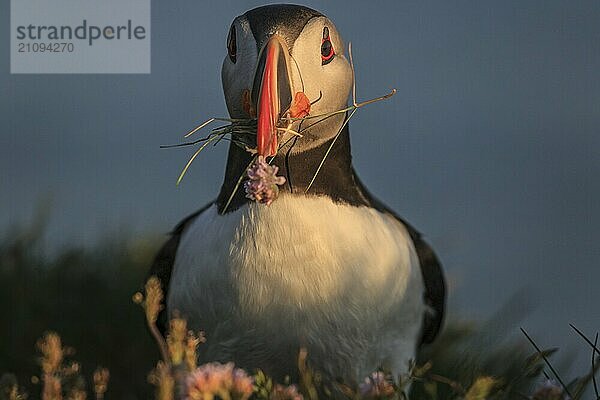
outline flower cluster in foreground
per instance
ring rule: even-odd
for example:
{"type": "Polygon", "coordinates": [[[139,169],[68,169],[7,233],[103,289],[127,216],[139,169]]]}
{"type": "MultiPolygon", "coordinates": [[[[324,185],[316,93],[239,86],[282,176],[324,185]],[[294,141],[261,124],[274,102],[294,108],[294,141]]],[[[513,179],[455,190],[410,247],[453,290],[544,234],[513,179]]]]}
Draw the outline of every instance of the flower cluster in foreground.
{"type": "Polygon", "coordinates": [[[367,398],[375,398],[388,397],[393,395],[396,390],[390,377],[386,376],[384,372],[378,371],[373,373],[368,377],[366,378],[364,382],[359,385],[359,391],[362,397],[367,398]]]}
{"type": "Polygon", "coordinates": [[[247,375],[245,371],[239,368],[235,368],[233,363],[222,364],[218,363],[208,363],[199,367],[188,375],[186,381],[186,392],[188,400],[209,400],[218,397],[222,399],[243,400],[248,399],[253,392],[253,378],[247,375]]]}
{"type": "Polygon", "coordinates": [[[298,391],[298,387],[295,385],[285,386],[278,384],[276,384],[271,393],[271,400],[303,400],[303,395],[298,391]]]}
{"type": "Polygon", "coordinates": [[[547,379],[542,383],[534,393],[531,398],[533,400],[571,400],[569,396],[565,394],[563,389],[558,383],[551,379],[547,379]]]}

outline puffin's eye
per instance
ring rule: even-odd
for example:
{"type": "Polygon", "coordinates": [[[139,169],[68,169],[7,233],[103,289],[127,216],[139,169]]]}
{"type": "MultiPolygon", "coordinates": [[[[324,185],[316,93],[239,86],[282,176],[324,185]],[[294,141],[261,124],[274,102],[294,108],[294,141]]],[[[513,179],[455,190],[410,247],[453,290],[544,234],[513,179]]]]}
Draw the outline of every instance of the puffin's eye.
{"type": "Polygon", "coordinates": [[[236,38],[236,32],[235,25],[232,25],[228,35],[227,43],[227,47],[228,53],[230,59],[234,64],[236,61],[236,53],[237,49],[236,38]]]}
{"type": "Polygon", "coordinates": [[[333,46],[330,39],[329,31],[328,27],[324,27],[321,47],[321,51],[322,65],[326,65],[333,60],[335,54],[333,46]]]}

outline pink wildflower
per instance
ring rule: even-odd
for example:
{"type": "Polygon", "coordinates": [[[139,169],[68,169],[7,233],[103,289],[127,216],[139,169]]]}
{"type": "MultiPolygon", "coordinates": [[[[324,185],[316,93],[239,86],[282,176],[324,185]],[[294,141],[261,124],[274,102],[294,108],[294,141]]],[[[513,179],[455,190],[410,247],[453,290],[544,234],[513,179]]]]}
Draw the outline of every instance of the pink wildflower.
{"type": "Polygon", "coordinates": [[[243,370],[235,368],[233,363],[222,364],[218,363],[209,363],[199,367],[188,375],[186,382],[186,386],[187,400],[209,400],[215,397],[226,398],[230,398],[233,400],[245,400],[249,398],[253,391],[253,380],[243,370]]]}
{"type": "Polygon", "coordinates": [[[263,156],[259,156],[256,161],[247,171],[248,180],[244,184],[244,188],[246,193],[246,197],[263,204],[269,205],[278,197],[279,191],[278,185],[283,185],[287,180],[282,176],[277,176],[278,167],[273,165],[274,166],[268,164],[263,156]]]}
{"type": "Polygon", "coordinates": [[[543,382],[534,393],[531,398],[533,400],[570,400],[570,397],[564,393],[563,388],[553,380],[549,379],[543,382]]]}
{"type": "Polygon", "coordinates": [[[379,371],[373,373],[365,379],[364,383],[359,385],[359,390],[362,397],[367,398],[379,398],[388,397],[394,394],[395,390],[393,384],[383,372],[379,371]]]}
{"type": "Polygon", "coordinates": [[[232,394],[232,398],[237,399],[246,399],[253,393],[254,387],[254,382],[253,378],[249,377],[245,371],[239,368],[235,368],[232,373],[232,380],[233,378],[232,386],[230,390],[232,394]]]}
{"type": "Polygon", "coordinates": [[[271,395],[271,400],[303,400],[303,396],[299,393],[296,385],[285,386],[278,384],[273,388],[271,395]]]}

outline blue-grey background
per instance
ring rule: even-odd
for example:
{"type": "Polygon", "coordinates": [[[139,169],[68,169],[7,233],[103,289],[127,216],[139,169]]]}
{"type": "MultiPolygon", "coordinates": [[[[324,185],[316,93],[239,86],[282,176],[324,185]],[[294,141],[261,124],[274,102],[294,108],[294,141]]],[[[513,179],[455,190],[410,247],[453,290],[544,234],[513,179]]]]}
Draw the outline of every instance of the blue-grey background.
{"type": "MultiPolygon", "coordinates": [[[[361,110],[350,124],[356,168],[371,190],[427,235],[444,263],[450,283],[449,310],[464,319],[484,318],[521,290],[528,293],[511,304],[507,313],[517,313],[537,302],[538,306],[512,328],[523,325],[536,336],[541,345],[585,350],[568,326],[571,321],[590,335],[600,328],[599,286],[600,230],[600,3],[596,1],[357,1],[306,1],[331,17],[354,50],[359,99],[367,99],[397,88],[396,97],[361,110]]],[[[174,182],[192,149],[161,150],[158,145],[178,142],[185,132],[208,117],[226,114],[219,75],[229,23],[236,15],[263,2],[251,1],[202,1],[152,2],[152,71],[150,75],[9,75],[9,0],[0,1],[0,229],[31,220],[37,203],[51,199],[53,206],[45,244],[50,250],[73,244],[91,245],[106,235],[144,235],[166,232],[180,219],[216,196],[223,176],[226,145],[207,151],[196,161],[179,188],[174,182]]]]}

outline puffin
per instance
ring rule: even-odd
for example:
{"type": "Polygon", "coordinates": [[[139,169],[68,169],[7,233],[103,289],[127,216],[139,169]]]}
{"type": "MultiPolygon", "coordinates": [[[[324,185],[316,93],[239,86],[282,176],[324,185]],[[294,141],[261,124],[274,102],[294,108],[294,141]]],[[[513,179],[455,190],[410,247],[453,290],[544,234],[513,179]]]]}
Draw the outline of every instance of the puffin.
{"type": "Polygon", "coordinates": [[[298,377],[298,353],[305,348],[310,368],[320,374],[322,379],[356,383],[380,368],[397,376],[408,372],[421,347],[433,341],[442,326],[446,295],[444,276],[437,256],[419,232],[370,193],[353,168],[347,114],[334,111],[346,109],[353,84],[353,70],[342,39],[334,23],[322,13],[303,6],[286,4],[257,7],[235,18],[229,29],[221,75],[226,106],[232,119],[256,119],[255,152],[230,142],[222,187],[217,198],[180,222],[157,254],[148,275],[159,277],[167,305],[158,317],[163,329],[172,316],[185,317],[191,329],[204,331],[207,341],[198,348],[201,362],[232,362],[250,372],[259,369],[274,378],[298,377]],[[260,202],[239,185],[240,177],[248,180],[248,167],[257,156],[278,174],[278,198],[260,202]],[[294,106],[297,95],[310,100],[308,115],[329,115],[324,118],[296,118],[282,129],[281,118],[294,106]]]}

